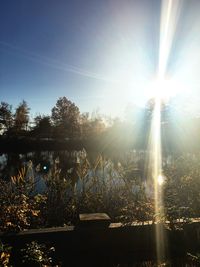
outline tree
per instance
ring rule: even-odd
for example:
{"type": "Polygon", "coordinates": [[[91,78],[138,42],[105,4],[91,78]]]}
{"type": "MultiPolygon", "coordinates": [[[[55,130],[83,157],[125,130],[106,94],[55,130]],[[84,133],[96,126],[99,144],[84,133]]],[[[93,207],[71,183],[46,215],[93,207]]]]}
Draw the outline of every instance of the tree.
{"type": "Polygon", "coordinates": [[[91,120],[90,124],[91,128],[91,135],[93,136],[97,136],[101,134],[105,131],[105,127],[106,128],[104,123],[102,119],[101,118],[98,118],[91,120]]]}
{"type": "Polygon", "coordinates": [[[91,131],[90,135],[96,137],[94,136],[98,136],[98,135],[103,133],[105,130],[105,123],[104,123],[102,114],[100,114],[100,109],[98,108],[92,112],[91,116],[90,125],[90,130],[91,128],[90,133],[91,131]]]}
{"type": "Polygon", "coordinates": [[[12,126],[13,122],[12,106],[5,102],[1,102],[0,105],[0,130],[6,131],[4,130],[8,131],[11,126],[12,126]]]}
{"type": "Polygon", "coordinates": [[[85,138],[89,136],[90,132],[90,124],[89,113],[87,112],[80,115],[80,124],[81,134],[81,138],[85,138]]]}
{"type": "Polygon", "coordinates": [[[106,127],[102,116],[98,113],[99,114],[93,112],[91,116],[90,116],[88,112],[87,112],[80,115],[80,128],[81,132],[80,134],[81,138],[97,137],[98,136],[104,132],[105,132],[106,127]]]}
{"type": "Polygon", "coordinates": [[[52,128],[50,116],[48,116],[42,115],[44,116],[39,115],[34,118],[35,126],[33,130],[33,134],[37,136],[37,137],[50,138],[52,132],[52,128]]]}
{"type": "Polygon", "coordinates": [[[27,102],[23,100],[16,109],[15,116],[15,126],[14,124],[16,131],[26,130],[28,129],[29,115],[30,108],[28,106],[27,102]]]}
{"type": "Polygon", "coordinates": [[[79,121],[80,117],[80,112],[78,107],[73,103],[65,97],[60,97],[57,101],[55,107],[53,107],[52,111],[52,115],[51,117],[54,125],[57,131],[57,134],[65,138],[68,137],[75,137],[79,134],[80,130],[80,125],[79,121]]]}

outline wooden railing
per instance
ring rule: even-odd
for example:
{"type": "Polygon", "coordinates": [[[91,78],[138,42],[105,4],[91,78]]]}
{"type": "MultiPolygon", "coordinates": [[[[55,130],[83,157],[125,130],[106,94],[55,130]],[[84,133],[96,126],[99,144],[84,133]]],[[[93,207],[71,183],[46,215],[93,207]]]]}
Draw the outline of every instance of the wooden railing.
{"type": "Polygon", "coordinates": [[[93,226],[91,220],[88,225],[87,222],[81,223],[76,226],[71,226],[51,228],[26,230],[18,233],[0,233],[0,239],[13,247],[13,256],[17,261],[20,248],[24,247],[25,244],[34,240],[38,241],[40,243],[45,243],[52,244],[56,249],[56,254],[63,264],[62,266],[72,266],[68,263],[73,263],[74,266],[80,266],[80,261],[84,264],[88,262],[88,266],[97,266],[97,262],[101,266],[107,266],[107,263],[124,263],[137,262],[149,260],[156,260],[156,240],[155,242],[156,227],[159,227],[163,234],[165,241],[165,255],[163,260],[185,258],[187,253],[195,253],[200,251],[200,224],[199,220],[192,219],[191,222],[183,224],[180,222],[180,229],[173,230],[169,230],[167,225],[161,224],[154,224],[150,222],[146,223],[134,223],[129,226],[123,226],[119,223],[110,223],[109,227],[104,221],[103,227],[99,222],[93,226]]]}

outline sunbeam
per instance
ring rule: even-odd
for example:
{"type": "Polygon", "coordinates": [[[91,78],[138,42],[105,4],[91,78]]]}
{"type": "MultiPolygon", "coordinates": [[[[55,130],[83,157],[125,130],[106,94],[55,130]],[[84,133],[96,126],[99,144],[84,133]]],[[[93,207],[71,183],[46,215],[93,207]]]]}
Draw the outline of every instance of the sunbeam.
{"type": "Polygon", "coordinates": [[[155,203],[156,225],[155,237],[156,241],[156,245],[157,261],[162,262],[165,258],[166,252],[166,240],[163,229],[160,224],[164,211],[163,207],[162,186],[163,182],[162,169],[162,159],[161,136],[161,105],[163,101],[169,98],[177,93],[175,89],[177,86],[169,86],[169,82],[166,81],[167,66],[176,29],[178,19],[180,12],[181,1],[177,0],[174,1],[170,0],[163,0],[161,6],[160,29],[159,56],[158,69],[157,73],[157,77],[150,90],[154,99],[154,104],[152,116],[150,135],[150,146],[149,148],[152,153],[152,158],[150,159],[151,165],[152,177],[154,181],[154,199],[155,203]]]}

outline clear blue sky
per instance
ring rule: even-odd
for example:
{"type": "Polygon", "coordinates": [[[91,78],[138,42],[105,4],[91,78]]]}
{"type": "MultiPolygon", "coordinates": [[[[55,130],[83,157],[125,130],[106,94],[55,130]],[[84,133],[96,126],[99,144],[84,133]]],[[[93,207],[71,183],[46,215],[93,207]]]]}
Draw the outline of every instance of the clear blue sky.
{"type": "MultiPolygon", "coordinates": [[[[0,101],[7,101],[15,107],[23,98],[27,101],[31,109],[32,114],[40,113],[49,114],[57,99],[61,96],[65,96],[77,104],[82,112],[100,108],[100,112],[115,115],[122,112],[126,105],[131,103],[140,104],[144,101],[144,89],[149,80],[154,76],[157,68],[159,38],[160,0],[154,0],[47,0],[0,0],[0,101]]],[[[186,9],[182,22],[184,27],[179,29],[177,40],[184,37],[184,31],[191,23],[183,23],[194,11],[194,5],[199,6],[197,1],[191,0],[193,6],[186,9]]],[[[180,45],[177,41],[173,49],[179,54],[180,45]]],[[[175,62],[173,52],[171,58],[175,62]]],[[[171,60],[168,65],[173,65],[171,60]]]]}

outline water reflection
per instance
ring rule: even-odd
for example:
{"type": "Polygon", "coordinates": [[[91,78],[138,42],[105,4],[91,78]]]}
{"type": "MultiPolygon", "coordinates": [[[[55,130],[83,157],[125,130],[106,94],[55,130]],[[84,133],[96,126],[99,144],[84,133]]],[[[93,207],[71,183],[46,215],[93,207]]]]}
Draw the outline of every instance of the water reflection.
{"type": "MultiPolygon", "coordinates": [[[[136,193],[139,191],[141,186],[145,188],[146,196],[153,198],[153,185],[146,179],[148,170],[147,165],[147,158],[149,158],[152,153],[151,151],[143,150],[137,151],[133,149],[119,155],[114,155],[110,156],[96,153],[88,153],[83,149],[79,151],[51,151],[31,152],[24,154],[4,154],[0,156],[0,175],[2,179],[9,180],[11,176],[16,176],[21,168],[26,168],[26,179],[30,179],[30,177],[34,177],[35,193],[43,193],[46,189],[46,176],[55,165],[60,171],[60,176],[70,180],[73,186],[75,186],[78,193],[81,193],[84,187],[90,188],[93,186],[93,191],[95,191],[94,185],[98,186],[106,185],[107,188],[111,187],[123,187],[127,181],[131,181],[132,190],[136,193]],[[125,172],[126,174],[126,182],[122,177],[125,172]],[[98,180],[98,184],[94,182],[94,179],[98,180]]],[[[171,164],[171,158],[169,155],[165,160],[165,164],[171,164]]]]}

